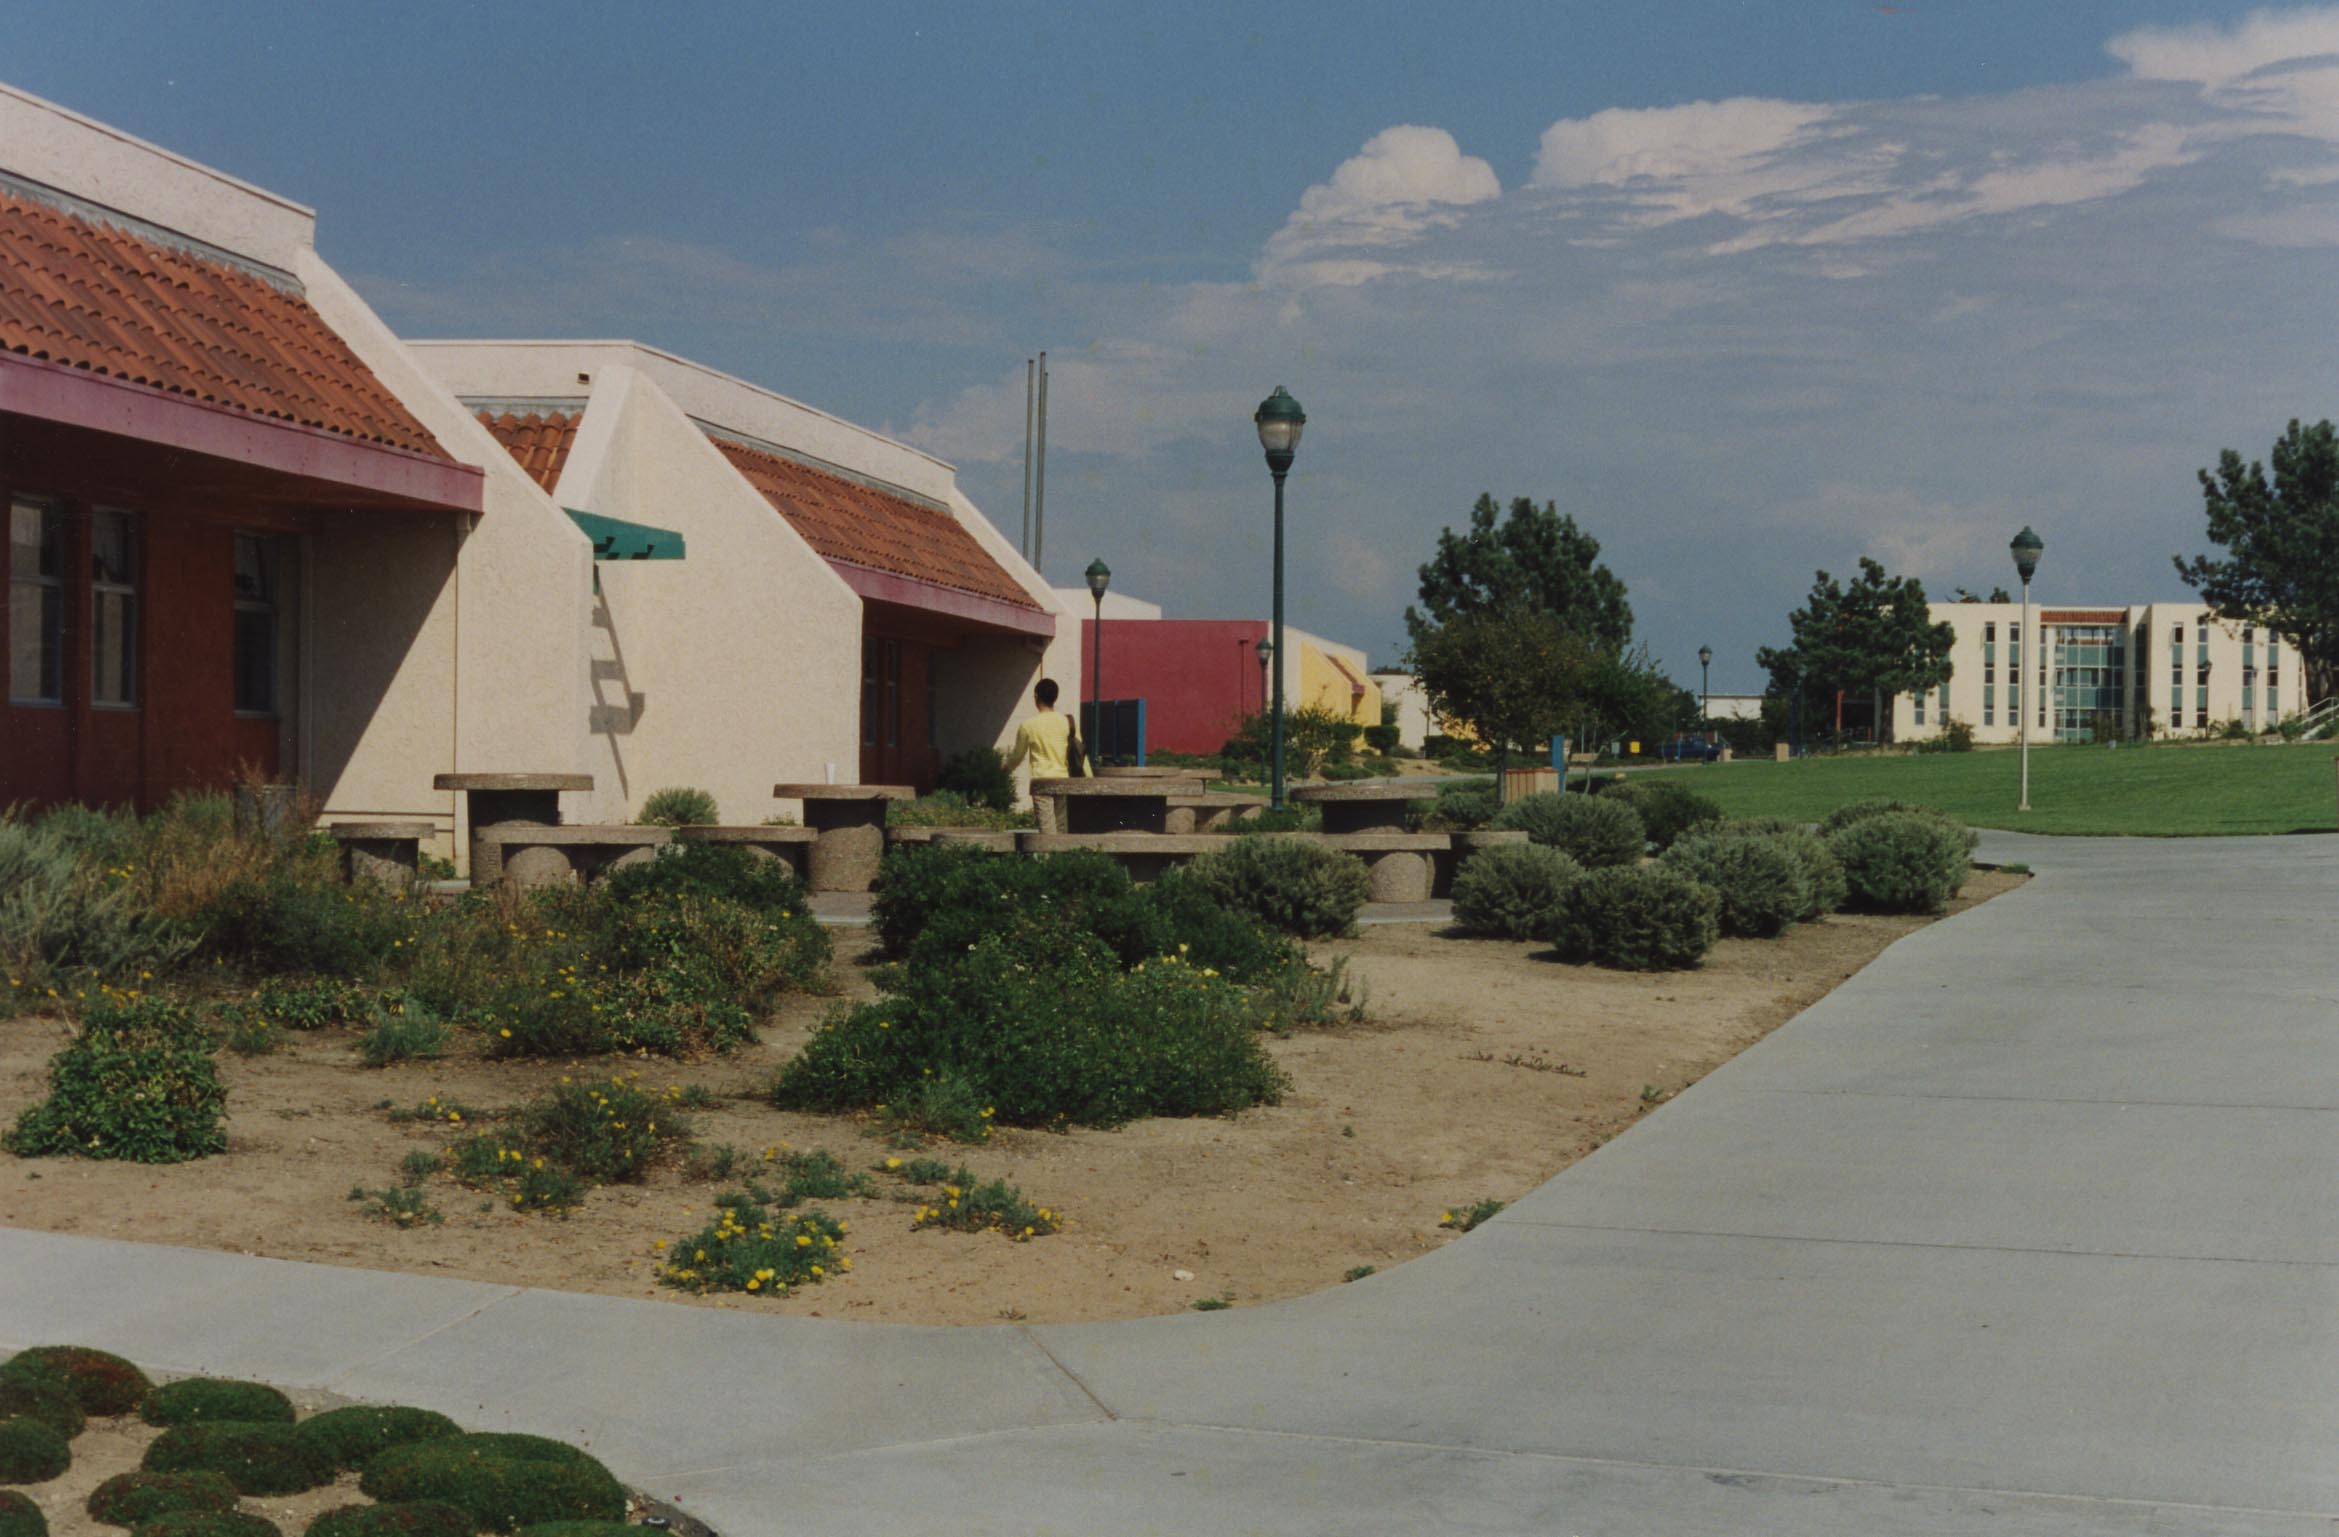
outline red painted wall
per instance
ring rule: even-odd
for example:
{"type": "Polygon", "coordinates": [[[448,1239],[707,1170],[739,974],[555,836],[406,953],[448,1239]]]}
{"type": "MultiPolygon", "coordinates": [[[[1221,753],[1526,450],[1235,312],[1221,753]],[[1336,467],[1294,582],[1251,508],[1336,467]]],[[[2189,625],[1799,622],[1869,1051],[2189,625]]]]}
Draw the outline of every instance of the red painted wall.
{"type": "Polygon", "coordinates": [[[1255,646],[1268,635],[1268,624],[1257,620],[1105,620],[1102,625],[1100,659],[1096,620],[1083,620],[1078,696],[1115,700],[1139,697],[1146,699],[1148,750],[1215,754],[1225,743],[1242,717],[1262,709],[1262,677],[1255,646]],[[1092,658],[1101,660],[1101,682],[1091,689],[1092,658]]]}

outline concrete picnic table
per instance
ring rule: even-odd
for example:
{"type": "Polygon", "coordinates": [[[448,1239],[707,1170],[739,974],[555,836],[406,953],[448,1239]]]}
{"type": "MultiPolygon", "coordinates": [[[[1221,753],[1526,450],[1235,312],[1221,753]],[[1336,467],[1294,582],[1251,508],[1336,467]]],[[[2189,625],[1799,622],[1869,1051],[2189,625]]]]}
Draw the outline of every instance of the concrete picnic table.
{"type": "Polygon", "coordinates": [[[1126,831],[1161,833],[1165,831],[1170,797],[1200,793],[1200,781],[1190,776],[1149,775],[1142,777],[1118,775],[1087,777],[1033,779],[1031,794],[1053,796],[1063,809],[1062,830],[1067,833],[1102,833],[1126,831]]]}
{"type": "Polygon", "coordinates": [[[1380,782],[1353,782],[1299,787],[1288,792],[1290,800],[1321,807],[1324,833],[1331,834],[1382,832],[1405,833],[1407,804],[1425,798],[1421,785],[1380,782]]]}
{"type": "Polygon", "coordinates": [[[808,884],[814,892],[865,892],[871,889],[884,848],[887,803],[915,798],[914,787],[900,785],[779,784],[774,785],[774,798],[801,800],[805,824],[816,833],[807,855],[808,884]]]}
{"type": "Polygon", "coordinates": [[[505,826],[557,826],[561,824],[559,793],[591,791],[595,782],[590,774],[546,772],[463,772],[435,774],[433,788],[464,793],[471,840],[471,879],[476,886],[502,877],[501,847],[491,835],[505,826]]]}

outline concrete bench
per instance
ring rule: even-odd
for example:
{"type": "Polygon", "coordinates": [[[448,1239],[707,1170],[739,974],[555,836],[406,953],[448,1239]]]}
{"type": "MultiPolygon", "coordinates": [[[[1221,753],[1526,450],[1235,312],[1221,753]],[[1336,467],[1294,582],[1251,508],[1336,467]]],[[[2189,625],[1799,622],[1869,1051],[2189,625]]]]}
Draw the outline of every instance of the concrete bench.
{"type": "Polygon", "coordinates": [[[371,880],[394,887],[403,887],[418,879],[420,845],[437,834],[436,824],[428,821],[353,821],[333,823],[326,829],[339,845],[342,874],[348,881],[371,880]]]}
{"type": "Polygon", "coordinates": [[[522,888],[580,884],[613,870],[648,861],[675,837],[675,829],[627,825],[580,825],[534,826],[509,823],[475,832],[475,847],[489,856],[502,879],[522,888]]]}
{"type": "Polygon", "coordinates": [[[1167,801],[1164,832],[1172,835],[1231,831],[1234,824],[1265,809],[1269,800],[1263,796],[1224,794],[1171,795],[1167,801]]]}
{"type": "Polygon", "coordinates": [[[753,856],[777,860],[785,864],[800,878],[806,877],[810,849],[819,834],[812,828],[782,825],[764,826],[691,825],[673,829],[674,842],[721,844],[744,848],[753,856]]]}

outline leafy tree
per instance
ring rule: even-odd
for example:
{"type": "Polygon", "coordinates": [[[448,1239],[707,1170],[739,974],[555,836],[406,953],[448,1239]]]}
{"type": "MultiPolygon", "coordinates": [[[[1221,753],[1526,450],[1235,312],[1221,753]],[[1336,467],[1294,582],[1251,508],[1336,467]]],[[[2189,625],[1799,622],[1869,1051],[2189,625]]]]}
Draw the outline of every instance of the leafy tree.
{"type": "Polygon", "coordinates": [[[1458,616],[1418,633],[1408,662],[1436,716],[1464,725],[1496,753],[1499,769],[1513,749],[1533,751],[1553,737],[1566,734],[1585,710],[1593,677],[1603,660],[1592,644],[1550,611],[1520,607],[1458,616]]]}
{"type": "Polygon", "coordinates": [[[2176,557],[2176,570],[2222,618],[2260,624],[2292,643],[2304,666],[2310,700],[2329,697],[2339,672],[2339,436],[2328,418],[2308,428],[2294,418],[2272,449],[2272,483],[2262,462],[2245,465],[2235,450],[2222,451],[2216,472],[2199,471],[2211,542],[2230,552],[2226,559],[2176,557]]]}
{"type": "Polygon", "coordinates": [[[2009,603],[2015,600],[2002,586],[1994,586],[1986,600],[1969,589],[1960,586],[1953,588],[1954,600],[1960,604],[1997,603],[2009,603]]]}
{"type": "Polygon", "coordinates": [[[1598,644],[1620,649],[1629,642],[1633,619],[1622,582],[1598,560],[1600,544],[1549,501],[1539,509],[1530,497],[1513,498],[1506,517],[1490,494],[1481,494],[1472,508],[1466,530],[1443,529],[1431,560],[1419,568],[1421,606],[1406,611],[1409,634],[1418,643],[1428,631],[1467,616],[1524,610],[1553,615],[1563,627],[1598,644]]]}
{"type": "Polygon", "coordinates": [[[1792,698],[1799,676],[1809,696],[1824,697],[1835,692],[1869,696],[1874,708],[1878,739],[1883,741],[1890,725],[1884,702],[1894,695],[1927,691],[1947,681],[1952,671],[1949,654],[1954,635],[1952,625],[1932,622],[1922,583],[1914,577],[1892,577],[1881,564],[1863,555],[1858,577],[1848,585],[1819,570],[1805,607],[1790,614],[1791,645],[1758,651],[1758,662],[1771,672],[1771,691],[1781,698],[1792,698]]]}

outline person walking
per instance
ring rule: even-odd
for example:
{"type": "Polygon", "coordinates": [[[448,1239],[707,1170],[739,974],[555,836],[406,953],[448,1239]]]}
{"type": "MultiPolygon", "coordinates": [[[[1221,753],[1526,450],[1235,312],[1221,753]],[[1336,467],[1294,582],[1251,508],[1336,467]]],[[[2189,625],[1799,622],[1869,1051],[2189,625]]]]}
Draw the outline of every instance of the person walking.
{"type": "MultiPolygon", "coordinates": [[[[1054,709],[1061,691],[1053,679],[1042,678],[1034,687],[1035,712],[1020,723],[1014,747],[1006,763],[1010,772],[1028,761],[1031,780],[1077,777],[1087,773],[1083,748],[1070,717],[1054,709]]],[[[1034,794],[1031,798],[1039,832],[1055,833],[1057,800],[1052,796],[1034,794]]]]}

